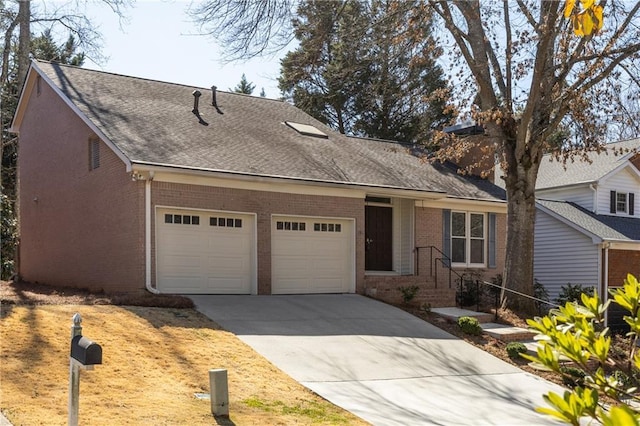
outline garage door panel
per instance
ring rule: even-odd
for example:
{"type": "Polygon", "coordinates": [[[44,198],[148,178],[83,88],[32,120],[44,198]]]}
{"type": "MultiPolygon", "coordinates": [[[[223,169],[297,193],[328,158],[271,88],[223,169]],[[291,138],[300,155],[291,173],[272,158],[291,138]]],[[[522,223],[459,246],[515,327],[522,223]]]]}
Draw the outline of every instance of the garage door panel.
{"type": "Polygon", "coordinates": [[[163,292],[194,294],[250,294],[253,277],[254,216],[222,212],[187,211],[171,209],[158,209],[158,223],[156,240],[157,266],[156,280],[158,289],[163,292]],[[188,217],[187,221],[191,221],[193,216],[198,216],[198,224],[186,223],[184,218],[188,217]],[[165,222],[165,215],[171,215],[173,219],[171,223],[165,222]]]}
{"type": "Polygon", "coordinates": [[[273,218],[272,229],[272,294],[318,293],[340,293],[353,291],[354,263],[352,221],[339,219],[282,217],[273,218]],[[295,224],[305,223],[304,231],[294,230],[295,224]]]}
{"type": "Polygon", "coordinates": [[[188,270],[192,270],[194,268],[200,268],[201,260],[199,256],[191,256],[184,254],[186,255],[182,255],[164,256],[161,260],[162,270],[171,270],[176,268],[188,270]]]}

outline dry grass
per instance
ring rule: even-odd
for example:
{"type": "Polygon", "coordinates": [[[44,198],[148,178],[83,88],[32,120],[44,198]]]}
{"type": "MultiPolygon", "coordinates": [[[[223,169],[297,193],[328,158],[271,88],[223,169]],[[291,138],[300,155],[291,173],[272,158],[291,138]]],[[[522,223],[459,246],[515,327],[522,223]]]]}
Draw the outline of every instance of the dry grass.
{"type": "MultiPolygon", "coordinates": [[[[0,408],[14,425],[64,425],[67,421],[70,325],[73,314],[79,312],[83,319],[84,335],[99,343],[103,350],[103,364],[81,373],[80,402],[80,423],[84,425],[209,425],[213,424],[240,425],[279,425],[336,424],[365,425],[364,421],[318,397],[275,367],[230,333],[220,329],[217,325],[193,309],[100,305],[112,300],[92,299],[79,292],[45,297],[33,290],[20,289],[21,300],[14,299],[16,288],[2,282],[0,321],[0,408]],[[228,369],[231,419],[214,418],[211,414],[209,401],[196,399],[194,393],[209,393],[208,371],[211,367],[228,369]],[[42,304],[70,300],[85,304],[42,304]]],[[[176,300],[171,301],[165,303],[181,305],[176,300]]]]}

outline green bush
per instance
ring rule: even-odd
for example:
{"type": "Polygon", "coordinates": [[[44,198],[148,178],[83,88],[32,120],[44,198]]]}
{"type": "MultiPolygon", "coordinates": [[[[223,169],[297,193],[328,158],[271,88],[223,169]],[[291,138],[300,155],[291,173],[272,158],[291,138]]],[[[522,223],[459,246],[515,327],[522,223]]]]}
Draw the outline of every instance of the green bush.
{"type": "Polygon", "coordinates": [[[584,384],[584,379],[586,375],[586,372],[580,368],[574,367],[561,366],[559,370],[562,375],[562,380],[565,385],[571,388],[578,386],[583,387],[585,383],[584,384]]]}
{"type": "Polygon", "coordinates": [[[402,298],[405,304],[406,303],[407,304],[412,301],[415,297],[419,289],[419,285],[411,285],[413,286],[399,287],[398,289],[402,294],[402,298]]]}
{"type": "Polygon", "coordinates": [[[527,352],[527,348],[526,347],[523,343],[519,342],[511,342],[507,344],[506,349],[509,358],[514,359],[519,358],[521,353],[525,353],[527,352]]]}
{"type": "Polygon", "coordinates": [[[561,287],[561,291],[559,295],[556,299],[557,304],[564,306],[568,302],[580,302],[582,293],[585,293],[591,296],[594,294],[594,287],[583,287],[579,284],[575,284],[567,283],[567,285],[561,287]]]}
{"type": "Polygon", "coordinates": [[[464,333],[474,335],[479,335],[483,332],[479,322],[476,318],[465,316],[458,318],[457,324],[464,333]]]}

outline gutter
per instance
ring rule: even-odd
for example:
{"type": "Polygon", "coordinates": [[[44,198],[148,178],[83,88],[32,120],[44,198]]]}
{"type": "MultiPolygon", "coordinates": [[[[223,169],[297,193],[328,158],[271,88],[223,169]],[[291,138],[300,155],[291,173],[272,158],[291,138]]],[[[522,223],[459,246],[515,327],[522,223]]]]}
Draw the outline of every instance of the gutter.
{"type": "Polygon", "coordinates": [[[151,206],[151,186],[155,172],[151,171],[147,179],[145,179],[145,286],[147,290],[153,294],[160,294],[160,291],[156,288],[152,287],[151,278],[151,268],[152,263],[151,254],[151,221],[152,217],[151,206]]]}

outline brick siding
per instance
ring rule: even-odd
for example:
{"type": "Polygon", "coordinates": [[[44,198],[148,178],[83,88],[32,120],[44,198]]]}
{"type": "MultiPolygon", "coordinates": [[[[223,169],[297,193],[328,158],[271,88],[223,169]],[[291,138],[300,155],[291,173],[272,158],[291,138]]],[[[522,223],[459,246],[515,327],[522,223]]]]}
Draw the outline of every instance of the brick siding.
{"type": "Polygon", "coordinates": [[[21,239],[19,273],[24,280],[60,286],[68,286],[111,292],[144,290],[144,183],[132,181],[122,161],[104,144],[100,143],[100,167],[89,171],[89,138],[94,136],[91,129],[43,82],[39,94],[34,89],[21,128],[19,148],[19,185],[20,197],[19,210],[21,239]]]}
{"type": "Polygon", "coordinates": [[[620,250],[609,250],[608,277],[608,282],[610,287],[621,287],[629,272],[640,279],[640,251],[620,250]]]}

